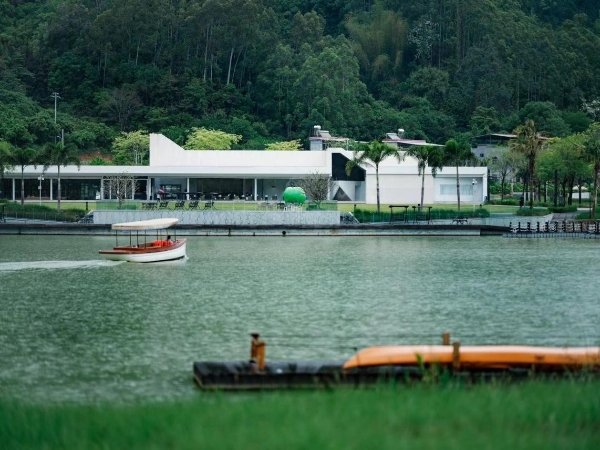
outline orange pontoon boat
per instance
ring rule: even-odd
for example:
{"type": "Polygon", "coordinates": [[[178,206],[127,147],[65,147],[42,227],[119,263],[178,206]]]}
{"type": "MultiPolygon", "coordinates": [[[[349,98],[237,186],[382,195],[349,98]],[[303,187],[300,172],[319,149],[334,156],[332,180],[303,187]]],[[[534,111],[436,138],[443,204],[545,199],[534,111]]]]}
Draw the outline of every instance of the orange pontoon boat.
{"type": "Polygon", "coordinates": [[[580,368],[588,366],[600,366],[600,347],[546,347],[507,345],[503,346],[458,346],[456,355],[453,346],[446,345],[389,346],[373,347],[362,350],[357,353],[343,365],[343,369],[361,368],[383,366],[413,366],[421,364],[432,365],[430,364],[448,365],[459,362],[461,368],[486,369],[506,369],[520,367],[558,368],[580,368]]]}

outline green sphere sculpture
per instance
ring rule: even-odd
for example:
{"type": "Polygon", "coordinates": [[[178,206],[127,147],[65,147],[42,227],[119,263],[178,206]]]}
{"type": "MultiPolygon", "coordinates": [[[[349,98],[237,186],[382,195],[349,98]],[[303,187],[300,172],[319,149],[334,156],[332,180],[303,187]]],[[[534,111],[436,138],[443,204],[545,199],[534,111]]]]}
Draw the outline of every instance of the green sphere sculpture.
{"type": "Polygon", "coordinates": [[[287,187],[283,193],[283,199],[286,203],[297,204],[303,204],[306,200],[306,195],[304,190],[300,187],[287,187]]]}

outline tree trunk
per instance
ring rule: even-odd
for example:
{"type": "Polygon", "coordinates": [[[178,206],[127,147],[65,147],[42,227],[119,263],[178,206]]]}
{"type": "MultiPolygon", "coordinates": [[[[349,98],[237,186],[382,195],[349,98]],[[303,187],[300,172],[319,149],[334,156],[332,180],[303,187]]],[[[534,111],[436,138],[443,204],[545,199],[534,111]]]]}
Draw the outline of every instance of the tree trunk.
{"type": "Polygon", "coordinates": [[[598,192],[598,183],[600,168],[600,163],[596,163],[594,167],[594,178],[593,195],[591,201],[592,208],[591,213],[591,219],[595,220],[596,216],[596,208],[598,192]]]}
{"type": "Polygon", "coordinates": [[[57,165],[57,175],[58,173],[57,180],[57,191],[58,197],[57,210],[60,211],[61,209],[61,202],[60,204],[61,198],[61,188],[60,169],[60,165],[57,165]]]}
{"type": "Polygon", "coordinates": [[[530,209],[533,209],[534,197],[534,180],[535,176],[534,171],[535,169],[533,161],[530,164],[530,171],[529,169],[530,177],[529,181],[530,193],[530,209]]]}
{"type": "Polygon", "coordinates": [[[420,212],[423,208],[424,196],[424,186],[425,174],[425,170],[424,169],[422,173],[422,177],[421,196],[421,202],[419,206],[419,207],[420,212]]]}
{"type": "Polygon", "coordinates": [[[377,209],[378,215],[380,212],[380,191],[379,182],[378,165],[375,166],[376,170],[376,187],[377,205],[377,209]]]}
{"type": "Polygon", "coordinates": [[[22,170],[21,187],[21,206],[24,206],[24,191],[25,193],[24,186],[24,166],[22,166],[22,170]]]}
{"type": "Polygon", "coordinates": [[[206,82],[207,80],[208,57],[208,53],[210,36],[210,25],[208,25],[206,29],[206,40],[204,56],[204,64],[203,81],[206,82]]]}
{"type": "Polygon", "coordinates": [[[456,180],[457,192],[457,196],[458,212],[460,212],[460,192],[459,173],[459,169],[458,162],[457,160],[456,167],[456,180]]]}
{"type": "Polygon", "coordinates": [[[227,78],[227,82],[226,85],[229,85],[230,83],[231,74],[232,64],[234,52],[234,47],[232,47],[230,52],[229,63],[227,78]]]}
{"type": "Polygon", "coordinates": [[[460,0],[456,0],[456,56],[457,64],[461,59],[462,49],[461,51],[462,37],[463,32],[462,27],[462,17],[460,0]]]}

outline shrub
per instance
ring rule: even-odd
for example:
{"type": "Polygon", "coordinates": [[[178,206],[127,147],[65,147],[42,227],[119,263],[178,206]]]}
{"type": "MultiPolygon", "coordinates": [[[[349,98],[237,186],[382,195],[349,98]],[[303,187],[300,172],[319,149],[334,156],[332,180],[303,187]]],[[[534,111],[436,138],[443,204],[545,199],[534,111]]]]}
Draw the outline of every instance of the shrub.
{"type": "Polygon", "coordinates": [[[564,206],[549,206],[548,209],[550,212],[557,213],[562,213],[573,212],[577,211],[577,206],[575,205],[568,205],[564,206]]]}
{"type": "Polygon", "coordinates": [[[6,202],[5,211],[7,215],[13,214],[17,217],[24,217],[29,219],[65,221],[70,222],[75,222],[81,218],[86,214],[85,210],[74,208],[64,209],[60,211],[50,206],[35,204],[26,204],[21,206],[19,202],[6,202]]]}
{"type": "Polygon", "coordinates": [[[550,214],[550,211],[546,208],[533,208],[533,209],[526,207],[525,207],[518,209],[514,214],[517,216],[544,216],[550,214]]]}
{"type": "Polygon", "coordinates": [[[501,200],[492,200],[488,203],[495,205],[519,206],[519,198],[511,197],[507,197],[501,200]]]}

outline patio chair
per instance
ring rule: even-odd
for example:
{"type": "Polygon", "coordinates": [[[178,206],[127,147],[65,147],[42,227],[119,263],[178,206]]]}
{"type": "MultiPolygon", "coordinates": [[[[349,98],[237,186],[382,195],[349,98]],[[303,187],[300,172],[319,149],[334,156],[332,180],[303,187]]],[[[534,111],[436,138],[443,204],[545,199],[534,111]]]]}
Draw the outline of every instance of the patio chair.
{"type": "Polygon", "coordinates": [[[187,210],[197,210],[198,208],[199,201],[198,200],[194,200],[189,202],[187,210]]]}
{"type": "Polygon", "coordinates": [[[158,207],[158,209],[168,209],[169,201],[160,201],[158,207]]]}
{"type": "Polygon", "coordinates": [[[206,202],[205,202],[203,210],[212,209],[216,209],[214,200],[210,200],[206,202]]]}
{"type": "Polygon", "coordinates": [[[180,200],[176,201],[174,209],[176,209],[174,210],[184,209],[185,204],[185,200],[180,200]]]}

